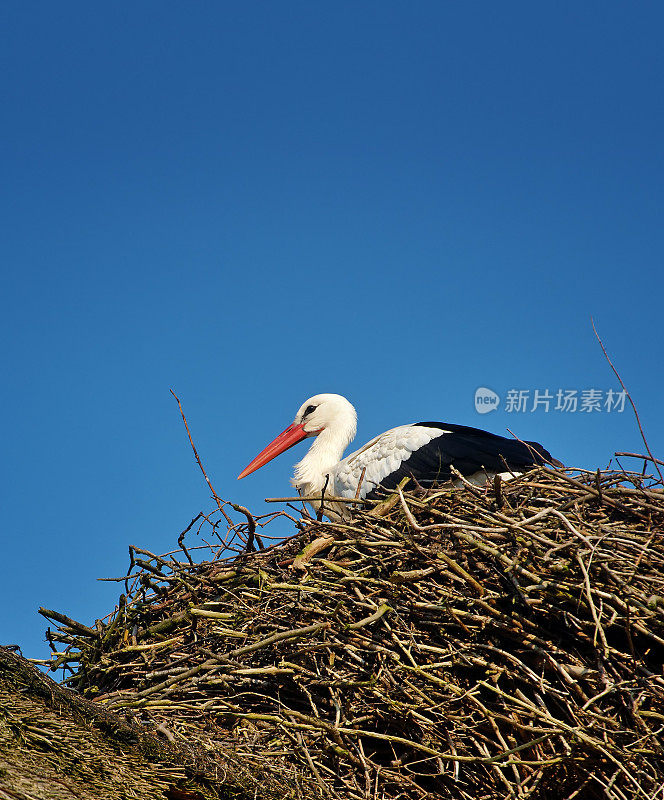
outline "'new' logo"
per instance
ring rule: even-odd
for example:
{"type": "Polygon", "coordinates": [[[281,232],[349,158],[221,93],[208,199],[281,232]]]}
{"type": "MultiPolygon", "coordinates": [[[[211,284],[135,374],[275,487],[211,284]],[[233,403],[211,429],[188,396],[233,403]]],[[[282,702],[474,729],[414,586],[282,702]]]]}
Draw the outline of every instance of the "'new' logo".
{"type": "Polygon", "coordinates": [[[499,406],[500,396],[487,387],[480,387],[476,390],[474,400],[476,413],[485,414],[497,409],[499,406]]]}

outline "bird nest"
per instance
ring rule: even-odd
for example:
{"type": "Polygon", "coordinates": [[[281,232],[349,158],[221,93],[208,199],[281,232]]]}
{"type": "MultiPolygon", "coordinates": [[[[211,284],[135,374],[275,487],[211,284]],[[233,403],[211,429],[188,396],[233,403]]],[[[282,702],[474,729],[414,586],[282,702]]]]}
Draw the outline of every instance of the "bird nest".
{"type": "Polygon", "coordinates": [[[402,798],[660,798],[664,787],[664,493],[661,481],[625,471],[574,473],[539,468],[526,475],[481,489],[470,485],[398,492],[372,508],[357,504],[349,522],[318,521],[291,507],[261,518],[222,502],[214,515],[200,515],[180,539],[180,549],[161,557],[133,546],[124,591],[114,612],[90,628],[53,611],[41,610],[59,626],[48,634],[54,650],[50,666],[67,670],[66,684],[109,708],[123,710],[172,741],[197,745],[218,763],[220,779],[242,769],[244,788],[257,797],[402,798]],[[268,535],[286,522],[294,536],[267,546],[268,535]]]}

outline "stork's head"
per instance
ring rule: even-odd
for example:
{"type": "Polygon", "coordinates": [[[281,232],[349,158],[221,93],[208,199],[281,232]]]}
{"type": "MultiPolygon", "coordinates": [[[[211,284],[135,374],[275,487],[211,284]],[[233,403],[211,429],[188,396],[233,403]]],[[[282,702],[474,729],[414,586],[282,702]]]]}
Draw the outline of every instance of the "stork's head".
{"type": "Polygon", "coordinates": [[[304,402],[295,416],[294,425],[301,424],[306,436],[315,436],[327,429],[338,430],[352,428],[352,435],[355,435],[357,416],[354,408],[346,398],[340,395],[327,393],[315,395],[304,402]]]}
{"type": "Polygon", "coordinates": [[[304,439],[322,434],[343,443],[341,450],[354,438],[356,430],[356,413],[354,408],[346,398],[337,394],[318,394],[305,401],[299,409],[292,424],[274,439],[239,475],[238,479],[245,477],[304,439]]]}

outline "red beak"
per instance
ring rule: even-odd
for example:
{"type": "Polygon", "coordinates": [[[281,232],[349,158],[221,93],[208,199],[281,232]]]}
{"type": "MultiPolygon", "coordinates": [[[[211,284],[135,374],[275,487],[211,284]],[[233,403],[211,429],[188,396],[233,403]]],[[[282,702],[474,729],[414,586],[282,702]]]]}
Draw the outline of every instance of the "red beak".
{"type": "Polygon", "coordinates": [[[273,440],[264,450],[259,453],[239,475],[238,480],[243,478],[252,473],[308,436],[305,432],[303,424],[299,424],[293,423],[273,440]]]}

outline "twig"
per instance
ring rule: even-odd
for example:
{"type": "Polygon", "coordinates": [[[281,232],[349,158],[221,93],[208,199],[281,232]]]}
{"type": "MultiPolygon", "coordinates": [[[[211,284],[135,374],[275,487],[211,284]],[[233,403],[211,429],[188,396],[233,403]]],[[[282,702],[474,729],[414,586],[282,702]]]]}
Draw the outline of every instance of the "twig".
{"type": "Polygon", "coordinates": [[[225,518],[228,523],[232,524],[231,520],[226,513],[223,508],[222,502],[218,496],[204,468],[192,438],[186,417],[183,410],[181,403],[178,397],[172,389],[169,390],[176,400],[188,435],[189,440],[197,462],[207,484],[217,504],[219,510],[225,518]]]}
{"type": "Polygon", "coordinates": [[[362,485],[366,472],[366,465],[362,470],[358,483],[354,497],[356,500],[360,498],[361,489],[362,485]]]}
{"type": "Polygon", "coordinates": [[[231,507],[236,511],[245,515],[248,527],[248,534],[245,549],[246,552],[250,552],[255,550],[254,543],[254,539],[258,542],[260,549],[263,549],[263,544],[261,539],[256,533],[256,523],[254,517],[246,507],[236,504],[230,503],[231,507]]]}
{"type": "Polygon", "coordinates": [[[378,501],[342,497],[331,495],[324,496],[320,495],[314,495],[312,496],[285,497],[265,498],[265,503],[290,503],[298,501],[309,502],[319,502],[326,500],[332,503],[337,503],[358,504],[362,505],[378,501]]]}
{"type": "Polygon", "coordinates": [[[89,627],[82,624],[61,613],[48,609],[40,607],[37,612],[46,618],[57,621],[71,629],[75,632],[85,637],[93,637],[97,636],[97,632],[89,627]]]}
{"type": "Polygon", "coordinates": [[[659,467],[659,462],[653,456],[643,430],[636,406],[620,375],[612,362],[598,333],[595,326],[594,321],[591,316],[591,324],[594,332],[606,359],[617,378],[631,405],[635,416],[640,434],[650,458],[653,462],[658,473],[660,479],[664,484],[664,478],[659,467]]]}
{"type": "Polygon", "coordinates": [[[325,494],[330,478],[329,472],[325,477],[325,481],[323,486],[321,490],[321,496],[320,505],[317,512],[317,521],[322,521],[324,513],[324,508],[325,494]]]}
{"type": "Polygon", "coordinates": [[[649,455],[640,454],[629,452],[616,452],[615,455],[618,456],[630,457],[642,459],[653,462],[657,464],[664,465],[664,461],[654,458],[649,455]]]}
{"type": "Polygon", "coordinates": [[[500,474],[496,472],[493,482],[497,508],[502,508],[504,501],[502,490],[502,479],[500,474]]]}
{"type": "Polygon", "coordinates": [[[197,516],[193,518],[189,524],[181,533],[178,538],[178,544],[180,548],[181,548],[190,564],[192,566],[194,562],[184,544],[184,539],[185,535],[189,532],[197,520],[203,516],[203,512],[199,512],[197,516]]]}

